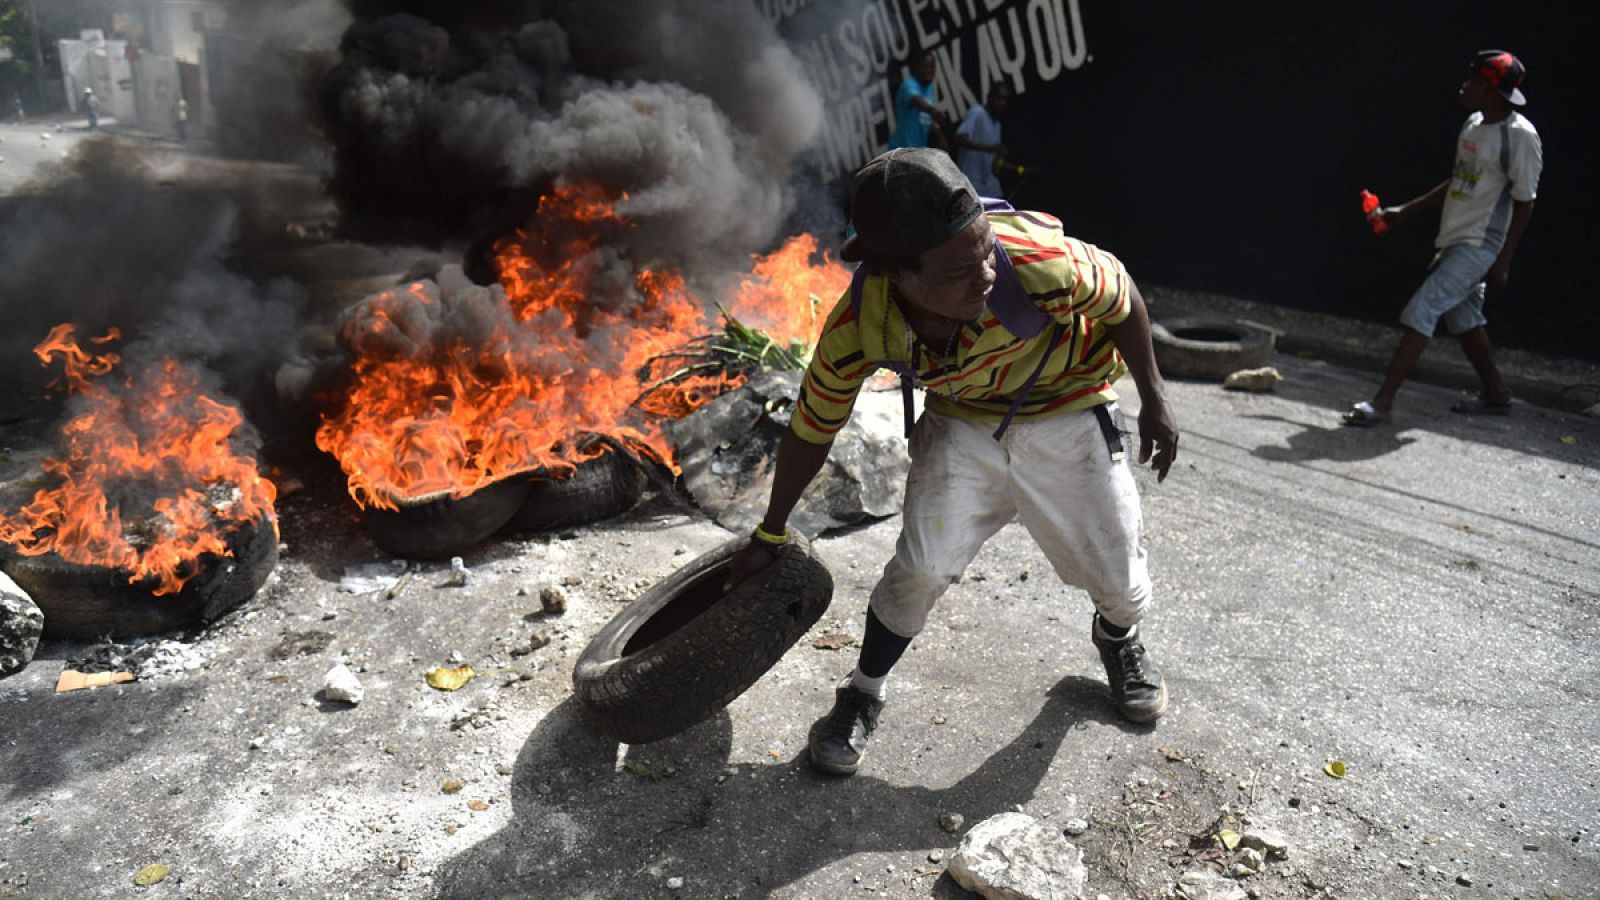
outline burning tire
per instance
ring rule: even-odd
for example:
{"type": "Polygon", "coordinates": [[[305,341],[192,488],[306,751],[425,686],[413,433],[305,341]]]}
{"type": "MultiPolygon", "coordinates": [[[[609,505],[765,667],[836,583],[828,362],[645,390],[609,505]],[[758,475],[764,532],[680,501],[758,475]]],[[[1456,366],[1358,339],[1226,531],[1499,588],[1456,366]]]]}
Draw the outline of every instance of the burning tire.
{"type": "Polygon", "coordinates": [[[643,464],[621,451],[609,450],[600,456],[578,465],[571,477],[562,480],[540,479],[532,481],[526,500],[502,530],[511,534],[545,531],[602,521],[626,512],[638,503],[647,483],[643,464]]]}
{"type": "Polygon", "coordinates": [[[832,599],[832,577],[797,532],[769,567],[724,595],[721,589],[725,569],[748,539],[735,539],[694,560],[647,591],[610,621],[588,645],[574,668],[574,689],[597,729],[623,743],[645,743],[672,736],[713,715],[748,689],[818,620],[832,599]]]}
{"type": "Polygon", "coordinates": [[[39,556],[6,555],[3,570],[29,595],[44,614],[44,639],[119,640],[206,625],[241,605],[258,591],[275,566],[278,556],[277,532],[271,519],[262,517],[237,527],[225,537],[232,556],[205,554],[195,564],[200,571],[175,594],[156,596],[145,582],[130,584],[125,572],[105,567],[68,563],[52,552],[39,556]]]}
{"type": "Polygon", "coordinates": [[[441,494],[409,500],[397,500],[398,510],[368,508],[365,522],[372,539],[384,551],[403,558],[428,559],[451,556],[486,539],[504,527],[524,503],[531,487],[524,477],[510,477],[493,483],[460,499],[441,494]]]}
{"type": "Polygon", "coordinates": [[[1275,335],[1264,328],[1239,322],[1219,322],[1194,319],[1175,319],[1151,323],[1151,335],[1157,363],[1164,376],[1220,381],[1235,370],[1263,367],[1271,360],[1275,350],[1275,335]]]}

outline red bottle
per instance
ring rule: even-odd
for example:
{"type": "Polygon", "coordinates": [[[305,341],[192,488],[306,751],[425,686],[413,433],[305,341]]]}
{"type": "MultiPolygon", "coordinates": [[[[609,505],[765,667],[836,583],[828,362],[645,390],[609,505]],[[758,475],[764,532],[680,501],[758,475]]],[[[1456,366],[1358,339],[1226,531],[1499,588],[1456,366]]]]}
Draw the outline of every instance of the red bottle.
{"type": "Polygon", "coordinates": [[[1367,217],[1374,234],[1381,234],[1387,231],[1389,226],[1379,213],[1380,202],[1378,197],[1367,189],[1362,189],[1360,193],[1362,210],[1367,217]]]}

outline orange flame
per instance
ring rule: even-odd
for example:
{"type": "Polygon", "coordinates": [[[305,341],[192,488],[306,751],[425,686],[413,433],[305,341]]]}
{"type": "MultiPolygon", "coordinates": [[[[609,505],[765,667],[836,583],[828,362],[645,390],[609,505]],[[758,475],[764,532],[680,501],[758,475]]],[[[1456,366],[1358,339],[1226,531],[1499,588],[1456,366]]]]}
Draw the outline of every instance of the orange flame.
{"type": "MultiPolygon", "coordinates": [[[[650,361],[713,327],[708,307],[689,292],[682,274],[668,269],[640,269],[620,289],[613,278],[600,287],[597,251],[608,238],[631,226],[611,205],[620,198],[595,186],[566,186],[541,200],[533,225],[496,244],[501,285],[495,289],[470,288],[445,297],[436,284],[417,283],[366,299],[340,335],[355,355],[351,385],[340,409],[324,416],[316,444],[340,460],[357,504],[396,509],[398,500],[465,495],[506,477],[543,468],[560,477],[605,445],[580,450],[579,433],[608,434],[670,462],[672,454],[659,429],[658,417],[681,416],[743,380],[720,375],[681,385],[674,401],[636,407],[650,361]],[[466,319],[485,326],[476,330],[451,326],[466,319]]],[[[814,251],[814,240],[807,236],[770,257],[783,259],[751,277],[730,306],[738,314],[782,326],[784,339],[811,337],[816,314],[806,292],[823,283],[847,284],[849,275],[835,263],[832,282],[797,275],[814,251]],[[801,306],[789,314],[773,310],[784,279],[799,286],[801,306]]]]}
{"type": "MultiPolygon", "coordinates": [[[[154,578],[153,595],[175,594],[200,571],[196,563],[202,554],[231,555],[224,537],[237,526],[274,514],[275,486],[259,474],[252,459],[236,454],[232,445],[245,423],[238,408],[203,393],[197,372],[170,358],[114,387],[95,380],[111,372],[120,360],[116,354],[91,355],[77,345],[72,324],[58,325],[34,351],[46,365],[61,359],[68,388],[79,396],[83,409],[60,428],[64,453],[41,464],[57,485],[37,491],[31,502],[13,515],[0,511],[0,541],[31,557],[53,552],[67,562],[116,569],[127,573],[130,584],[154,578]]],[[[115,340],[115,331],[95,342],[115,340]]]]}

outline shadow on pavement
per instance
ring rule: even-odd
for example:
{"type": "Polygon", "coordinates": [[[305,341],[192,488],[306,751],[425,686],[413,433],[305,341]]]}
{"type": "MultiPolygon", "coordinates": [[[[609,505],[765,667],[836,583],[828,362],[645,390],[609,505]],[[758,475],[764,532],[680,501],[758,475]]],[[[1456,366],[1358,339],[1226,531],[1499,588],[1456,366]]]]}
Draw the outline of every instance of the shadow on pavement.
{"type": "MultiPolygon", "coordinates": [[[[768,764],[727,763],[732,747],[731,721],[726,712],[674,739],[630,748],[619,767],[616,743],[592,733],[580,720],[578,704],[570,698],[550,712],[526,742],[516,763],[512,789],[514,820],[506,828],[440,867],[437,881],[440,897],[587,896],[667,896],[666,879],[682,876],[685,896],[763,896],[851,854],[951,846],[957,838],[939,831],[939,814],[959,810],[970,824],[1031,801],[1068,733],[1113,713],[1104,702],[1104,685],[1085,677],[1069,676],[1054,684],[1036,715],[1017,736],[957,783],[943,788],[890,784],[868,772],[848,779],[825,778],[808,770],[803,750],[793,758],[768,764]]],[[[948,877],[939,877],[937,891],[955,891],[948,877]]]]}
{"type": "Polygon", "coordinates": [[[1245,418],[1281,422],[1302,428],[1284,440],[1287,445],[1267,444],[1255,447],[1250,453],[1260,459],[1282,462],[1300,462],[1322,459],[1341,462],[1357,462],[1375,459],[1414,443],[1418,439],[1400,435],[1403,426],[1388,425],[1360,428],[1337,424],[1329,428],[1301,423],[1280,416],[1252,415],[1245,418]]]}

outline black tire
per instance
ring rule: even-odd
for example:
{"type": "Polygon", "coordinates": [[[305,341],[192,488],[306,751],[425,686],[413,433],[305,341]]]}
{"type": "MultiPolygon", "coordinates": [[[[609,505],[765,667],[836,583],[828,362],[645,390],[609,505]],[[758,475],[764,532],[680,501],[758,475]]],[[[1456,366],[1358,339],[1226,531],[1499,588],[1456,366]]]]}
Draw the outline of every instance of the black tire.
{"type": "Polygon", "coordinates": [[[399,501],[399,510],[369,508],[364,515],[368,530],[375,543],[388,554],[411,559],[434,559],[450,557],[484,540],[499,531],[524,503],[529,489],[528,481],[522,476],[513,476],[493,483],[462,498],[440,495],[413,501],[399,501]]]}
{"type": "Polygon", "coordinates": [[[1157,364],[1163,376],[1221,381],[1234,371],[1262,367],[1269,363],[1275,353],[1275,335],[1266,329],[1239,322],[1223,322],[1180,318],[1151,323],[1151,333],[1157,364]]]}
{"type": "Polygon", "coordinates": [[[501,530],[508,535],[547,531],[597,522],[614,517],[630,510],[639,502],[646,485],[646,476],[641,464],[624,452],[608,450],[600,456],[580,464],[569,478],[558,480],[543,478],[531,480],[529,493],[522,505],[501,530]]]}
{"type": "Polygon", "coordinates": [[[617,615],[590,642],[576,664],[573,676],[575,692],[596,729],[626,744],[646,743],[675,735],[715,714],[749,688],[818,620],[832,599],[833,579],[804,539],[795,532],[770,567],[723,595],[721,587],[726,567],[749,539],[735,539],[695,559],[647,591],[617,615]]]}
{"type": "Polygon", "coordinates": [[[278,536],[272,520],[264,517],[238,527],[226,537],[232,557],[205,554],[196,562],[201,571],[176,594],[157,596],[150,594],[151,582],[128,583],[127,573],[104,567],[68,563],[53,553],[37,556],[6,555],[3,570],[29,595],[44,614],[43,639],[99,640],[108,639],[115,641],[192,628],[214,621],[254,596],[274,568],[278,558],[278,536]]]}

